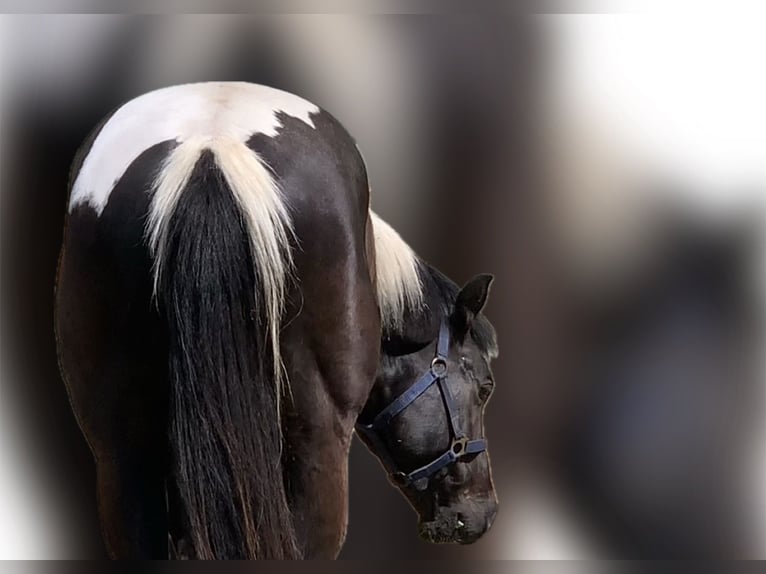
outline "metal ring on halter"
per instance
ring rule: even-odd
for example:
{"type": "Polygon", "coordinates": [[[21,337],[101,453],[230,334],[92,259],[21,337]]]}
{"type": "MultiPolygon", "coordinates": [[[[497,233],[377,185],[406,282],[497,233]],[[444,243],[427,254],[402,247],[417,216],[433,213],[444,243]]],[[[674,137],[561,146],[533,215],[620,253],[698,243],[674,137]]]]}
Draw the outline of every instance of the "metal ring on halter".
{"type": "Polygon", "coordinates": [[[468,441],[467,437],[462,437],[453,439],[451,447],[453,454],[459,457],[463,455],[465,452],[468,441]]]}
{"type": "Polygon", "coordinates": [[[434,375],[440,378],[446,376],[447,372],[447,364],[445,359],[437,356],[432,360],[430,368],[434,375]]]}

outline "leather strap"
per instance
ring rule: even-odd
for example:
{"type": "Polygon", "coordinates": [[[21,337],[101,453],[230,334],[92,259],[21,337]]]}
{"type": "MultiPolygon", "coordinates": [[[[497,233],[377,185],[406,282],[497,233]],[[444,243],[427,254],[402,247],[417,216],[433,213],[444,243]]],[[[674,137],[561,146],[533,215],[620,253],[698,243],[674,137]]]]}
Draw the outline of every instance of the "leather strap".
{"type": "Polygon", "coordinates": [[[400,413],[413,402],[432,385],[439,380],[432,368],[419,378],[417,382],[406,391],[400,395],[382,411],[376,416],[370,426],[376,430],[381,430],[388,425],[391,420],[400,413]]]}
{"type": "Polygon", "coordinates": [[[442,320],[440,324],[439,336],[437,346],[437,357],[438,357],[446,361],[447,357],[448,357],[450,344],[449,328],[446,320],[442,320]]]}
{"type": "Polygon", "coordinates": [[[477,454],[486,450],[486,442],[483,438],[467,442],[464,450],[457,454],[451,449],[448,450],[440,456],[426,465],[407,474],[406,473],[407,483],[414,483],[424,478],[429,477],[450,464],[468,455],[477,454]]]}

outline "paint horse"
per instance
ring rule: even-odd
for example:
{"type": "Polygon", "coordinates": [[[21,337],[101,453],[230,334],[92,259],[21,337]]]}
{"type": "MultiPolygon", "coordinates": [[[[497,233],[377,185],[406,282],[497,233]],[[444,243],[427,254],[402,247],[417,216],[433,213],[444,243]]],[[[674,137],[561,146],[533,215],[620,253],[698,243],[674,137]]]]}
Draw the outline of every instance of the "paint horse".
{"type": "Polygon", "coordinates": [[[489,528],[498,509],[483,434],[483,410],[494,385],[488,362],[498,353],[493,328],[482,313],[492,276],[479,275],[461,289],[418,257],[390,227],[369,210],[369,188],[364,163],[352,138],[330,114],[296,96],[264,86],[242,83],[205,83],[165,88],[128,101],[97,126],[77,154],[71,174],[69,208],[56,290],[56,331],[60,364],[75,415],[95,458],[101,523],[107,549],[114,558],[335,558],[343,543],[347,520],[347,458],[355,428],[419,515],[421,535],[430,541],[471,543],[489,528]]]}

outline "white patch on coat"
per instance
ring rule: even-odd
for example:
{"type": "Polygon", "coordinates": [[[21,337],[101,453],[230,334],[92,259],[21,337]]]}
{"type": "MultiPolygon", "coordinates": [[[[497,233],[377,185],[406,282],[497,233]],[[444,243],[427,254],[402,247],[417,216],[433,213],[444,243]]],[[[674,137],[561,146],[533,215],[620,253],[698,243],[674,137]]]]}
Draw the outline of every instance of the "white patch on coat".
{"type": "Polygon", "coordinates": [[[256,301],[263,303],[268,321],[273,355],[274,375],[279,398],[285,381],[280,352],[279,330],[283,313],[287,280],[291,273],[293,264],[289,241],[293,234],[290,216],[281,191],[271,172],[254,151],[238,138],[227,135],[211,137],[195,135],[177,146],[167,157],[156,179],[145,231],[154,262],[153,270],[155,293],[164,267],[168,226],[179,200],[187,185],[201,154],[206,150],[210,150],[230,189],[246,222],[262,296],[256,293],[256,301]]]}
{"type": "Polygon", "coordinates": [[[273,137],[281,126],[275,113],[282,112],[315,127],[310,115],[319,111],[317,106],[295,95],[266,86],[241,82],[210,82],[169,87],[144,94],[130,101],[117,110],[104,126],[96,138],[74,182],[69,205],[70,210],[80,203],[87,203],[101,214],[116,183],[135,159],[147,149],[161,142],[172,140],[183,142],[191,138],[217,138],[224,137],[244,143],[254,134],[259,133],[273,137]]]}
{"type": "Polygon", "coordinates": [[[423,287],[420,279],[418,258],[414,252],[395,230],[376,214],[370,211],[374,237],[376,260],[376,289],[383,325],[391,330],[401,327],[406,309],[419,309],[423,304],[423,287]]]}

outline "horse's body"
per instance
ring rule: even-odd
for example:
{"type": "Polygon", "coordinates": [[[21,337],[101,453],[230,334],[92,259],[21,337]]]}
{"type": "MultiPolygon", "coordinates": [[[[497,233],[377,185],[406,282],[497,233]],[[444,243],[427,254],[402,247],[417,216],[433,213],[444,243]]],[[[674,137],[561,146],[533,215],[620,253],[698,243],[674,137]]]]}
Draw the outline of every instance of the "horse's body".
{"type": "MultiPolygon", "coordinates": [[[[73,165],[69,211],[57,283],[57,335],[60,361],[74,411],[96,459],[101,520],[107,546],[114,557],[160,557],[166,555],[169,531],[179,553],[197,557],[335,557],[344,539],[347,513],[347,458],[354,425],[371,396],[381,360],[381,312],[390,332],[402,331],[401,318],[417,304],[449,307],[442,290],[420,284],[418,262],[398,236],[369,212],[369,189],[364,164],[352,138],[332,116],[301,98],[266,87],[239,83],[209,83],[166,88],[133,100],[109,116],[86,141],[73,165]]],[[[419,323],[416,341],[434,339],[441,315],[434,313],[419,323]]],[[[487,462],[480,463],[488,478],[480,488],[490,488],[487,462]]],[[[467,430],[482,432],[477,419],[467,430]]]]}

